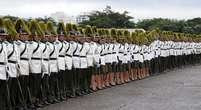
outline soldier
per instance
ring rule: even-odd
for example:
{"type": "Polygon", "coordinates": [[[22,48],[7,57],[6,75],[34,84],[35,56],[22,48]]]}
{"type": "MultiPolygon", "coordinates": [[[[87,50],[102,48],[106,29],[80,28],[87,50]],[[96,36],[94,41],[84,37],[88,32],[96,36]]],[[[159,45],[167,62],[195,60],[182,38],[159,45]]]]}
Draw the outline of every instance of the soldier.
{"type": "Polygon", "coordinates": [[[91,86],[92,90],[96,91],[98,89],[103,89],[105,86],[103,80],[104,69],[105,63],[103,52],[104,48],[103,42],[104,43],[103,39],[101,38],[103,34],[102,30],[101,29],[97,29],[98,37],[99,37],[98,41],[98,45],[97,43],[94,57],[94,61],[96,70],[95,71],[95,75],[97,72],[97,75],[96,76],[92,75],[92,82],[91,86]]]}
{"type": "Polygon", "coordinates": [[[12,31],[8,31],[9,36],[7,36],[7,41],[9,42],[5,42],[7,46],[6,48],[7,50],[8,63],[7,66],[7,71],[9,78],[8,82],[9,86],[10,98],[13,110],[14,109],[23,109],[24,107],[24,102],[22,93],[21,88],[21,86],[18,79],[19,73],[19,67],[18,63],[20,59],[19,58],[19,52],[16,40],[18,40],[17,33],[14,26],[11,21],[12,20],[6,19],[4,23],[5,23],[5,28],[7,28],[7,30],[11,30],[12,31]]]}
{"type": "Polygon", "coordinates": [[[70,35],[73,35],[72,30],[72,25],[70,24],[66,24],[66,31],[69,32],[70,37],[65,40],[67,40],[66,45],[67,50],[66,51],[65,61],[66,63],[66,85],[67,83],[66,88],[68,89],[67,92],[67,96],[71,97],[75,97],[75,82],[73,70],[72,67],[73,69],[73,63],[72,58],[74,50],[75,52],[76,47],[76,43],[71,40],[74,40],[70,38],[74,38],[70,35]]]}
{"type": "Polygon", "coordinates": [[[24,97],[23,96],[25,103],[24,101],[24,105],[29,106],[31,105],[31,101],[29,85],[29,71],[30,55],[29,39],[30,37],[28,36],[32,33],[30,31],[24,22],[24,20],[20,19],[19,18],[16,22],[15,27],[16,31],[20,34],[19,36],[20,40],[17,41],[19,50],[20,58],[19,64],[19,68],[20,72],[19,77],[20,84],[22,88],[22,92],[24,97]],[[29,105],[26,105],[27,104],[29,105]]]}
{"type": "Polygon", "coordinates": [[[58,51],[59,51],[57,47],[56,46],[56,41],[55,43],[57,36],[57,35],[52,34],[49,36],[49,40],[48,45],[50,50],[49,59],[49,68],[50,74],[49,81],[50,93],[51,99],[53,102],[54,103],[58,103],[59,101],[60,96],[59,93],[59,87],[58,72],[59,72],[58,67],[58,60],[57,62],[58,56],[58,51]]]}
{"type": "Polygon", "coordinates": [[[129,43],[131,42],[130,36],[130,32],[126,30],[124,31],[125,43],[126,41],[125,45],[124,58],[124,62],[122,63],[125,63],[125,69],[124,78],[125,82],[130,82],[129,74],[130,72],[131,66],[130,57],[131,59],[130,52],[130,47],[129,43]]]}
{"type": "Polygon", "coordinates": [[[105,81],[106,67],[105,59],[106,51],[106,41],[104,37],[104,33],[102,29],[100,29],[98,30],[99,36],[103,37],[102,38],[102,39],[101,43],[100,41],[101,45],[100,60],[100,72],[101,76],[100,74],[101,78],[101,84],[100,89],[102,89],[106,87],[106,79],[105,81]]]}
{"type": "Polygon", "coordinates": [[[84,94],[81,93],[83,92],[80,87],[81,85],[80,86],[81,82],[80,83],[81,79],[81,73],[80,62],[81,64],[80,59],[80,51],[82,48],[82,44],[78,38],[79,36],[78,37],[77,27],[76,25],[72,25],[72,31],[70,31],[72,37],[73,35],[74,37],[74,41],[71,42],[73,47],[73,51],[74,49],[72,58],[73,64],[73,79],[75,87],[73,90],[73,94],[75,91],[76,95],[80,96],[84,94]]]}
{"type": "Polygon", "coordinates": [[[30,74],[29,85],[32,99],[32,103],[33,103],[35,107],[42,107],[41,102],[41,100],[40,100],[42,96],[41,89],[42,70],[42,59],[43,49],[40,42],[44,34],[36,20],[31,20],[30,27],[29,26],[31,33],[32,41],[30,43],[30,52],[31,56],[30,65],[30,74]]]}
{"type": "Polygon", "coordinates": [[[111,61],[111,65],[112,69],[111,67],[110,80],[110,85],[114,86],[115,84],[116,86],[117,78],[116,79],[117,66],[118,62],[117,55],[120,44],[119,46],[117,42],[116,43],[117,37],[117,33],[115,29],[111,29],[110,32],[110,38],[112,42],[111,41],[110,48],[111,53],[110,57],[111,61]]]}
{"type": "Polygon", "coordinates": [[[91,77],[92,71],[93,61],[92,56],[93,48],[91,48],[90,43],[90,39],[91,41],[90,37],[92,37],[92,31],[91,26],[86,26],[86,28],[84,30],[85,37],[80,38],[79,41],[82,45],[82,47],[80,51],[80,68],[81,72],[80,74],[81,78],[80,82],[82,94],[84,95],[90,93],[90,83],[89,81],[91,77]]]}
{"type": "Polygon", "coordinates": [[[99,69],[100,64],[99,66],[100,54],[100,50],[101,48],[98,49],[98,43],[97,45],[98,41],[97,36],[98,35],[97,28],[94,26],[92,26],[92,35],[90,36],[94,37],[90,40],[92,40],[90,44],[90,48],[88,52],[87,51],[88,55],[88,60],[90,65],[91,61],[92,63],[89,67],[88,65],[88,70],[91,75],[91,78],[88,78],[92,80],[89,80],[90,87],[93,91],[97,91],[98,90],[99,78],[100,80],[99,75],[99,71],[100,67],[99,69]]]}
{"type": "Polygon", "coordinates": [[[0,56],[1,60],[0,65],[0,86],[1,84],[0,89],[0,108],[3,110],[12,110],[10,102],[10,94],[8,86],[8,81],[7,66],[8,61],[7,58],[7,51],[6,47],[7,48],[5,43],[4,43],[6,39],[7,34],[6,33],[6,29],[4,25],[4,20],[0,18],[0,56]]]}
{"type": "Polygon", "coordinates": [[[40,27],[43,31],[45,35],[41,40],[42,56],[42,66],[41,64],[42,72],[42,82],[41,86],[42,98],[41,96],[42,104],[45,105],[49,105],[50,103],[54,103],[53,100],[53,99],[50,94],[49,79],[50,75],[49,66],[49,58],[50,52],[51,52],[48,43],[49,45],[49,39],[51,35],[56,35],[56,31],[54,29],[52,22],[48,21],[46,25],[44,22],[39,22],[40,27]]]}
{"type": "Polygon", "coordinates": [[[65,81],[66,83],[65,78],[65,60],[66,46],[64,41],[64,37],[67,35],[66,30],[66,29],[63,23],[62,22],[58,24],[57,32],[58,34],[58,40],[54,43],[56,43],[56,47],[58,51],[57,50],[58,54],[58,64],[59,72],[58,74],[59,78],[58,76],[59,80],[59,90],[60,100],[62,101],[66,99],[66,91],[65,87],[66,89],[65,81]]]}
{"type": "Polygon", "coordinates": [[[100,57],[101,49],[101,41],[100,41],[101,39],[99,38],[100,36],[97,37],[97,35],[94,39],[95,42],[96,40],[96,43],[94,43],[95,51],[94,56],[93,54],[94,62],[94,72],[92,74],[92,90],[97,91],[95,90],[102,89],[101,77],[100,68],[101,70],[100,65],[100,61],[101,55],[100,57]],[[94,77],[94,81],[93,79],[94,77]]]}
{"type": "Polygon", "coordinates": [[[119,63],[118,57],[120,45],[121,44],[117,41],[119,41],[119,35],[118,37],[116,29],[111,29],[111,37],[115,38],[113,39],[116,40],[114,44],[113,53],[113,57],[112,55],[113,61],[113,65],[114,79],[115,77],[114,81],[115,81],[113,85],[120,84],[120,80],[119,69],[118,65],[119,63]]]}
{"type": "Polygon", "coordinates": [[[110,58],[111,50],[112,45],[110,45],[111,41],[108,37],[110,36],[104,31],[106,30],[102,29],[102,30],[104,34],[103,34],[106,40],[106,41],[104,45],[104,54],[105,66],[104,70],[105,68],[105,74],[103,76],[104,80],[105,78],[104,85],[107,87],[111,86],[110,85],[110,74],[109,74],[111,71],[111,59],[110,61],[111,56],[110,58]]]}
{"type": "Polygon", "coordinates": [[[123,38],[123,32],[120,30],[118,30],[117,33],[117,35],[119,39],[119,44],[120,42],[118,57],[117,55],[118,61],[118,66],[119,70],[116,71],[118,71],[117,76],[117,81],[119,76],[119,84],[121,84],[125,83],[124,80],[124,75],[123,71],[124,71],[123,63],[124,57],[123,59],[124,55],[124,44],[122,36],[123,38]]]}

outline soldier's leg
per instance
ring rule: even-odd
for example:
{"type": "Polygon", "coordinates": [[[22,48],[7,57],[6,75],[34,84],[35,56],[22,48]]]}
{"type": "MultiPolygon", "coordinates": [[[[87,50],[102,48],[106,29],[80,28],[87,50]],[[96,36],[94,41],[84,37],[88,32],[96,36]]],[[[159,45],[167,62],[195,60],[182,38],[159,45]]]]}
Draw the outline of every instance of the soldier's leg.
{"type": "Polygon", "coordinates": [[[70,78],[71,80],[70,75],[70,71],[69,70],[65,70],[65,82],[66,86],[65,84],[66,92],[66,97],[70,97],[70,96],[72,92],[71,82],[70,78]]]}
{"type": "Polygon", "coordinates": [[[131,68],[131,62],[128,62],[127,67],[127,79],[129,83],[131,80],[132,75],[131,68]]]}
{"type": "Polygon", "coordinates": [[[107,78],[109,86],[110,87],[111,86],[112,78],[113,78],[112,73],[112,64],[110,62],[108,65],[108,73],[107,78]]]}
{"type": "Polygon", "coordinates": [[[13,78],[9,78],[8,82],[10,97],[10,103],[11,101],[10,105],[11,103],[11,108],[14,109],[15,109],[16,103],[15,104],[16,94],[16,88],[14,86],[17,84],[13,84],[14,80],[13,82],[13,78]]]}
{"type": "Polygon", "coordinates": [[[36,101],[36,96],[35,98],[36,94],[35,85],[35,81],[34,74],[30,73],[29,78],[29,85],[30,93],[31,103],[29,104],[29,108],[35,108],[34,104],[36,101]]]}
{"type": "Polygon", "coordinates": [[[81,83],[80,81],[81,89],[81,93],[84,95],[88,94],[88,82],[87,81],[88,77],[87,79],[88,73],[87,69],[82,69],[80,75],[81,83]]]}
{"type": "Polygon", "coordinates": [[[6,102],[5,104],[6,100],[4,98],[3,100],[3,96],[6,95],[4,93],[4,89],[5,89],[3,84],[3,80],[0,79],[0,107],[2,110],[6,110],[6,102]]]}
{"type": "Polygon", "coordinates": [[[75,75],[76,88],[76,95],[78,96],[82,96],[81,91],[81,87],[80,83],[81,84],[80,82],[81,78],[80,73],[81,73],[81,69],[76,69],[76,75],[75,73],[76,77],[75,75]]]}
{"type": "Polygon", "coordinates": [[[101,66],[97,66],[95,70],[96,76],[96,81],[95,79],[96,85],[96,86],[98,89],[102,89],[102,85],[101,81],[102,83],[101,78],[101,66]]]}
{"type": "Polygon", "coordinates": [[[107,76],[108,72],[108,66],[107,63],[104,67],[103,82],[106,88],[108,86],[107,82],[108,82],[107,76]]]}
{"type": "Polygon", "coordinates": [[[106,77],[105,79],[106,75],[106,65],[103,65],[102,67],[103,71],[102,69],[103,72],[101,77],[103,77],[101,79],[102,83],[102,87],[105,88],[106,86],[106,77]]]}
{"type": "Polygon", "coordinates": [[[104,69],[104,65],[100,65],[100,68],[98,82],[99,82],[98,89],[103,89],[105,86],[103,80],[104,69]]]}
{"type": "Polygon", "coordinates": [[[115,81],[115,74],[116,70],[115,67],[115,63],[113,63],[109,66],[111,66],[110,69],[111,69],[110,72],[110,85],[114,86],[115,84],[116,86],[115,81]]]}
{"type": "Polygon", "coordinates": [[[27,83],[28,76],[22,75],[24,76],[19,76],[18,79],[21,86],[21,93],[22,91],[24,101],[23,104],[25,107],[26,108],[27,108],[27,104],[30,103],[28,89],[28,81],[27,83]]]}
{"type": "Polygon", "coordinates": [[[94,67],[94,71],[90,70],[93,68],[88,68],[88,70],[89,72],[87,73],[91,73],[91,79],[90,77],[91,80],[88,79],[89,82],[90,80],[90,87],[93,91],[97,91],[98,85],[100,82],[99,83],[99,78],[98,74],[99,76],[97,69],[99,67],[94,67]]]}
{"type": "Polygon", "coordinates": [[[75,69],[73,69],[67,72],[67,74],[68,78],[67,76],[68,80],[70,93],[70,96],[71,98],[76,96],[75,93],[75,74],[74,76],[75,72],[75,69]]]}
{"type": "Polygon", "coordinates": [[[25,79],[24,83],[26,84],[23,84],[27,87],[25,88],[26,90],[25,89],[26,92],[27,97],[26,95],[27,99],[25,100],[27,104],[27,108],[28,107],[32,104],[32,101],[30,88],[29,84],[30,86],[29,82],[30,84],[30,80],[29,76],[25,76],[25,77],[24,81],[25,79]]]}
{"type": "Polygon", "coordinates": [[[13,91],[12,94],[13,105],[15,109],[23,109],[24,107],[24,103],[23,96],[20,83],[19,82],[17,78],[12,78],[11,86],[10,91],[10,92],[13,91]]]}
{"type": "Polygon", "coordinates": [[[47,104],[48,106],[50,101],[51,103],[50,98],[49,94],[50,96],[49,90],[50,92],[49,87],[49,75],[48,74],[44,74],[43,78],[42,79],[42,89],[43,89],[42,93],[43,91],[42,95],[43,99],[42,97],[43,101],[43,102],[46,106],[47,104]]]}
{"type": "Polygon", "coordinates": [[[10,102],[10,94],[7,82],[6,80],[0,80],[0,108],[3,110],[12,110],[10,102]]]}
{"type": "Polygon", "coordinates": [[[59,87],[60,91],[59,89],[60,95],[60,100],[63,101],[66,99],[65,95],[66,97],[65,92],[65,77],[64,70],[60,70],[58,79],[59,85],[59,87]]]}
{"type": "Polygon", "coordinates": [[[123,64],[123,73],[122,71],[124,83],[129,82],[127,81],[127,77],[126,74],[127,76],[126,72],[127,68],[126,64],[123,64]]]}
{"type": "Polygon", "coordinates": [[[96,78],[97,72],[97,67],[89,67],[91,68],[87,68],[87,85],[88,93],[89,93],[93,92],[90,87],[91,85],[92,77],[94,77],[95,81],[94,79],[94,84],[97,88],[97,82],[96,84],[97,80],[97,76],[96,78]]]}
{"type": "Polygon", "coordinates": [[[137,80],[137,61],[134,61],[133,64],[134,67],[133,68],[134,80],[137,80]]]}
{"type": "Polygon", "coordinates": [[[56,89],[56,81],[55,77],[56,75],[55,74],[57,73],[51,72],[49,79],[50,92],[51,102],[52,103],[57,103],[58,102],[57,98],[56,89]]]}
{"type": "Polygon", "coordinates": [[[42,103],[42,88],[40,87],[42,87],[41,83],[42,79],[42,74],[35,74],[35,78],[36,88],[36,101],[35,105],[38,107],[42,107],[43,106],[42,103]]]}
{"type": "Polygon", "coordinates": [[[72,81],[73,83],[72,84],[74,85],[73,89],[73,93],[77,94],[76,93],[77,87],[77,82],[78,78],[77,80],[77,74],[78,70],[74,68],[73,67],[72,77],[72,81]]]}
{"type": "Polygon", "coordinates": [[[117,85],[121,84],[120,81],[121,81],[120,78],[120,62],[118,62],[116,68],[116,74],[115,72],[116,76],[116,84],[119,84],[117,85]]]}

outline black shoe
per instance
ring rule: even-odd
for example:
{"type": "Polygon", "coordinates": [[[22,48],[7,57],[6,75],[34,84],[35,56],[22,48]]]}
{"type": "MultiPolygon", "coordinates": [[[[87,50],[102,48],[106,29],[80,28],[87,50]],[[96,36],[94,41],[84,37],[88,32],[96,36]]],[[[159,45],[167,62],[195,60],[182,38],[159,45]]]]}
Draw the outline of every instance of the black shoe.
{"type": "Polygon", "coordinates": [[[83,94],[82,93],[77,91],[76,94],[76,96],[83,96],[83,94]]]}
{"type": "Polygon", "coordinates": [[[75,98],[77,96],[75,95],[77,94],[73,93],[68,96],[71,98],[75,98]]]}
{"type": "Polygon", "coordinates": [[[54,104],[54,101],[52,100],[47,100],[47,103],[54,104]]]}
{"type": "Polygon", "coordinates": [[[44,106],[38,103],[36,104],[35,105],[36,108],[40,108],[44,106]]]}
{"type": "Polygon", "coordinates": [[[45,106],[46,105],[50,105],[51,104],[47,101],[44,101],[45,106]]]}
{"type": "Polygon", "coordinates": [[[30,105],[28,105],[28,109],[35,110],[37,107],[32,104],[30,105]]]}
{"type": "Polygon", "coordinates": [[[91,89],[89,89],[89,93],[93,93],[94,91],[91,89]]]}
{"type": "Polygon", "coordinates": [[[54,99],[53,101],[54,103],[58,103],[61,102],[56,99],[54,99]]]}
{"type": "Polygon", "coordinates": [[[85,95],[89,94],[87,92],[83,91],[81,91],[81,94],[85,95]]]}

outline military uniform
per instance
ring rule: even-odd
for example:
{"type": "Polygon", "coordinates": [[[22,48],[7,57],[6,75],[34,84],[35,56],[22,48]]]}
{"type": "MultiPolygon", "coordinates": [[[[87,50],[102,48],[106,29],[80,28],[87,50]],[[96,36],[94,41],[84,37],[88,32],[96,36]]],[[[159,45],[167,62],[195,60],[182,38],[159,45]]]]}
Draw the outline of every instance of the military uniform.
{"type": "Polygon", "coordinates": [[[40,100],[42,96],[41,90],[41,86],[42,72],[42,59],[43,49],[41,45],[41,42],[33,41],[31,41],[30,46],[31,59],[30,62],[30,80],[29,78],[30,83],[29,83],[31,95],[32,96],[32,100],[33,104],[37,107],[38,107],[42,106],[40,104],[40,100]]]}
{"type": "Polygon", "coordinates": [[[74,81],[75,82],[74,80],[72,68],[74,66],[72,65],[73,63],[72,59],[73,53],[74,52],[76,48],[76,43],[74,46],[74,42],[66,42],[66,49],[67,47],[65,59],[66,69],[66,75],[67,79],[66,80],[66,85],[67,83],[66,88],[68,89],[67,92],[67,96],[74,97],[75,97],[75,85],[74,81]]]}
{"type": "Polygon", "coordinates": [[[30,53],[30,49],[29,45],[30,46],[28,41],[19,41],[21,40],[17,41],[18,42],[18,46],[20,55],[19,58],[20,56],[20,61],[18,62],[19,66],[19,71],[20,71],[19,75],[19,79],[18,77],[21,86],[23,95],[24,97],[24,102],[25,100],[24,104],[26,104],[30,105],[32,103],[31,101],[31,97],[29,85],[29,70],[30,58],[31,54],[30,53]]]}
{"type": "Polygon", "coordinates": [[[95,52],[93,56],[94,66],[95,70],[93,74],[92,72],[92,79],[91,79],[93,84],[92,87],[92,89],[96,91],[98,89],[102,89],[102,83],[101,79],[100,66],[101,54],[100,56],[101,52],[101,44],[100,43],[96,43],[94,44],[95,48],[95,52]]]}
{"type": "Polygon", "coordinates": [[[102,45],[101,43],[101,47],[100,58],[100,66],[101,72],[100,70],[101,78],[101,82],[102,88],[105,88],[105,76],[106,72],[105,67],[106,69],[105,57],[106,51],[105,53],[106,47],[104,42],[102,45]]]}
{"type": "Polygon", "coordinates": [[[41,67],[42,71],[42,99],[44,104],[47,104],[52,102],[50,94],[49,81],[50,74],[49,67],[49,59],[50,51],[49,46],[47,41],[41,43],[42,51],[42,63],[41,67]]]}
{"type": "Polygon", "coordinates": [[[65,43],[62,41],[58,41],[57,39],[56,43],[56,47],[58,51],[57,50],[58,54],[58,60],[57,58],[59,72],[58,77],[59,75],[58,79],[59,77],[59,87],[60,97],[61,99],[59,100],[65,100],[66,96],[66,92],[65,77],[65,72],[64,74],[65,68],[65,62],[66,64],[65,59],[66,46],[65,43]]]}
{"type": "Polygon", "coordinates": [[[20,71],[19,70],[19,66],[18,64],[20,60],[19,57],[19,49],[17,45],[18,45],[16,41],[11,41],[13,42],[8,42],[6,43],[7,47],[6,49],[7,49],[8,64],[7,65],[7,71],[9,78],[8,82],[9,86],[10,98],[13,109],[23,108],[24,106],[24,98],[23,98],[21,86],[18,79],[20,71]]]}
{"type": "Polygon", "coordinates": [[[77,47],[76,48],[73,53],[72,59],[73,63],[73,70],[74,68],[73,73],[73,78],[75,86],[75,91],[78,96],[82,95],[80,85],[81,81],[80,83],[81,78],[80,73],[81,75],[80,66],[80,51],[82,47],[82,44],[75,42],[73,42],[73,46],[77,47]]]}
{"type": "Polygon", "coordinates": [[[59,84],[58,79],[58,71],[59,73],[58,64],[57,58],[58,60],[58,52],[56,52],[60,50],[57,50],[56,45],[55,47],[55,42],[48,42],[49,47],[50,51],[49,58],[49,66],[50,76],[49,80],[51,99],[52,97],[53,102],[58,102],[59,96],[59,87],[58,82],[59,84]]]}
{"type": "Polygon", "coordinates": [[[10,104],[10,94],[7,82],[8,78],[7,71],[7,53],[6,44],[2,41],[0,44],[0,60],[1,58],[0,67],[0,86],[1,84],[0,89],[0,108],[3,110],[9,110],[11,105],[10,104]]]}
{"type": "Polygon", "coordinates": [[[83,94],[85,94],[89,93],[90,86],[89,79],[90,81],[89,77],[91,77],[91,71],[89,71],[89,68],[93,66],[93,62],[92,57],[88,56],[87,52],[88,53],[90,49],[90,44],[88,42],[84,42],[82,45],[82,48],[80,50],[80,66],[81,72],[80,74],[81,78],[80,82],[81,88],[80,88],[83,94]],[[92,63],[88,60],[91,59],[92,63]]]}

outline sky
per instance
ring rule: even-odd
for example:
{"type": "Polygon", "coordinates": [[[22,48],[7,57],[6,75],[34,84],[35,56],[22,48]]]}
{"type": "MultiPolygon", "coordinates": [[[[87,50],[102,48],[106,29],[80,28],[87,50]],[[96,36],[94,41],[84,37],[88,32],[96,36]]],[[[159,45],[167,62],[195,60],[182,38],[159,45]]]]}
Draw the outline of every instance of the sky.
{"type": "Polygon", "coordinates": [[[156,18],[163,17],[161,18],[182,19],[189,19],[197,17],[201,17],[201,0],[0,0],[0,15],[9,15],[23,17],[27,18],[32,17],[39,17],[50,16],[51,13],[59,12],[63,12],[67,14],[69,16],[75,16],[80,14],[81,13],[86,12],[90,12],[96,10],[103,10],[107,5],[111,6],[114,11],[118,11],[121,12],[125,11],[125,10],[129,12],[129,15],[133,16],[135,20],[146,19],[156,18]]]}

